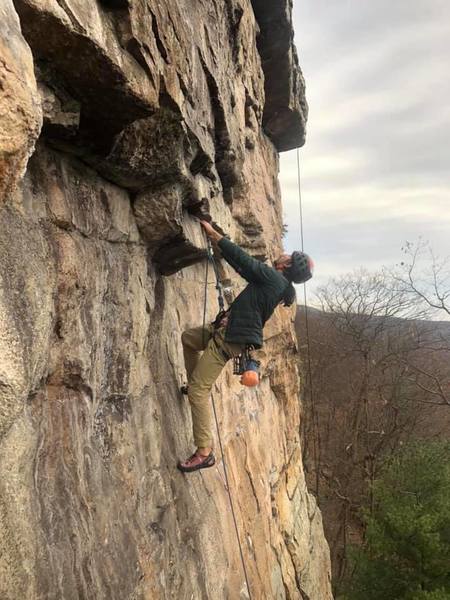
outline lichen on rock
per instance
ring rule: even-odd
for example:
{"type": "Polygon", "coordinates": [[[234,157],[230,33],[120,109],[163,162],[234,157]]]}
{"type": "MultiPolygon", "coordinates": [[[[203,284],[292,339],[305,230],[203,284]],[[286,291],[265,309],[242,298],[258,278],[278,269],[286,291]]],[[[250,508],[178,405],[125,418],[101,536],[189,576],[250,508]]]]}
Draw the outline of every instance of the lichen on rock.
{"type": "MultiPolygon", "coordinates": [[[[182,3],[169,0],[153,4],[143,0],[44,0],[5,0],[0,11],[0,114],[7,115],[0,125],[0,517],[0,597],[6,599],[221,599],[247,597],[221,464],[205,472],[184,476],[176,470],[177,459],[192,450],[190,410],[178,390],[185,376],[180,339],[183,328],[201,323],[205,284],[205,239],[189,208],[206,198],[213,220],[256,257],[272,260],[280,251],[282,227],[280,194],[277,178],[279,148],[303,142],[305,117],[300,88],[288,84],[296,63],[283,62],[285,108],[296,120],[296,129],[283,138],[287,122],[270,117],[271,87],[257,35],[264,28],[256,6],[245,0],[182,3]]],[[[280,307],[265,330],[262,383],[257,390],[245,391],[227,367],[213,389],[249,579],[251,598],[324,600],[331,598],[328,551],[317,507],[306,489],[301,463],[299,425],[301,415],[292,312],[280,307]]],[[[244,282],[222,262],[219,270],[232,299],[244,282]]],[[[213,274],[209,271],[207,319],[216,313],[213,274]]]]}

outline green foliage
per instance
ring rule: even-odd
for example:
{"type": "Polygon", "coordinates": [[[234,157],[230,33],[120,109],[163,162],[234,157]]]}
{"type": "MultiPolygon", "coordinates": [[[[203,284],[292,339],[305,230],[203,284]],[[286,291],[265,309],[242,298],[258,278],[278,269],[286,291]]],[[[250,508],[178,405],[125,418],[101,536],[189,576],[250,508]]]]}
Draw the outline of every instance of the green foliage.
{"type": "Polygon", "coordinates": [[[375,506],[373,514],[365,513],[366,531],[366,542],[363,548],[353,554],[354,573],[348,590],[343,597],[347,600],[450,600],[450,443],[438,442],[422,442],[406,446],[388,461],[374,487],[375,506]]]}

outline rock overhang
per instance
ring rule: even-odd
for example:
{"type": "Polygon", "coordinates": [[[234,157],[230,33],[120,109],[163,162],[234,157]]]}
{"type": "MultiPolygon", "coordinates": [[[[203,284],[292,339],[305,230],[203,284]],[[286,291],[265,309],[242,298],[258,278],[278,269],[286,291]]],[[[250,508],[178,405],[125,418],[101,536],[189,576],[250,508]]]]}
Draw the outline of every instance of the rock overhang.
{"type": "MultiPolygon", "coordinates": [[[[33,0],[14,0],[23,24],[23,32],[35,55],[39,87],[45,108],[43,134],[49,143],[84,160],[106,178],[135,194],[139,228],[147,241],[154,224],[151,219],[146,225],[144,215],[161,208],[160,224],[166,216],[166,238],[156,235],[151,247],[158,238],[166,255],[172,239],[176,247],[189,238],[190,232],[183,232],[179,201],[159,204],[158,198],[173,196],[173,187],[177,186],[182,208],[198,198],[197,187],[208,188],[204,194],[211,200],[230,206],[246,192],[242,182],[243,156],[255,148],[255,140],[264,130],[279,151],[303,145],[307,107],[304,97],[304,84],[293,43],[291,6],[288,1],[252,2],[256,24],[239,0],[226,2],[227,27],[233,43],[229,54],[237,76],[234,82],[217,68],[217,54],[221,46],[220,37],[214,38],[204,23],[206,46],[191,36],[196,10],[193,6],[183,25],[175,32],[173,23],[182,15],[171,3],[150,8],[140,3],[106,2],[88,7],[75,0],[65,12],[55,0],[42,7],[33,0]],[[264,78],[244,73],[251,52],[242,45],[245,29],[259,27],[259,34],[249,38],[253,44],[253,67],[262,69],[264,78]],[[238,92],[244,99],[241,107],[237,100],[238,92]],[[188,77],[196,83],[189,89],[188,77]],[[204,106],[195,107],[200,98],[204,106]],[[49,35],[40,35],[45,27],[49,35]]],[[[185,249],[192,259],[203,260],[203,251],[193,252],[193,244],[189,241],[185,249]]]]}

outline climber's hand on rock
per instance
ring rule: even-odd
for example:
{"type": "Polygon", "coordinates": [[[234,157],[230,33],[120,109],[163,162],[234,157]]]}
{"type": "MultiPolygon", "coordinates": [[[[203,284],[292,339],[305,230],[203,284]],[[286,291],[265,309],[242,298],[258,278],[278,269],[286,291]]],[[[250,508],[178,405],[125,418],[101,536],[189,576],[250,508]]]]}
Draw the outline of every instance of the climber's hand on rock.
{"type": "Polygon", "coordinates": [[[208,237],[213,237],[216,232],[210,224],[210,223],[204,220],[200,220],[200,222],[208,237]]]}
{"type": "Polygon", "coordinates": [[[221,240],[223,236],[214,229],[211,225],[211,224],[206,221],[200,220],[200,222],[207,236],[212,240],[216,242],[220,241],[221,240]]]}

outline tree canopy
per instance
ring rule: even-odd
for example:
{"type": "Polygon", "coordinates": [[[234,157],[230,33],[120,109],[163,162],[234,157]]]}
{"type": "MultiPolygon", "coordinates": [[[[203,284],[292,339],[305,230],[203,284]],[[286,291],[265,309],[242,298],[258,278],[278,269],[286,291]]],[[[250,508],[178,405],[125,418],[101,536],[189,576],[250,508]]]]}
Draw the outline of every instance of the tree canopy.
{"type": "Polygon", "coordinates": [[[367,513],[365,519],[367,527],[365,545],[354,553],[354,570],[350,588],[344,596],[347,600],[448,600],[450,596],[450,442],[421,442],[407,445],[389,459],[374,486],[375,504],[371,514],[367,513]]]}

